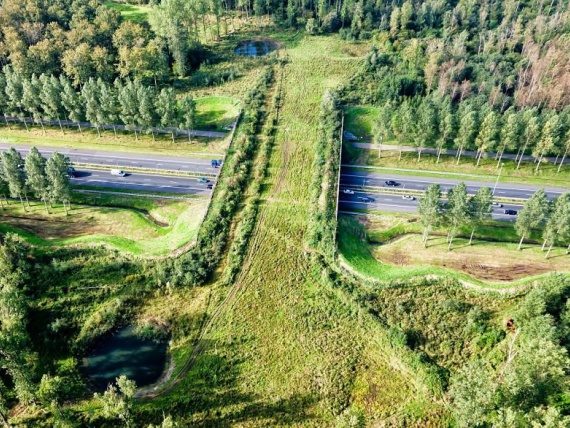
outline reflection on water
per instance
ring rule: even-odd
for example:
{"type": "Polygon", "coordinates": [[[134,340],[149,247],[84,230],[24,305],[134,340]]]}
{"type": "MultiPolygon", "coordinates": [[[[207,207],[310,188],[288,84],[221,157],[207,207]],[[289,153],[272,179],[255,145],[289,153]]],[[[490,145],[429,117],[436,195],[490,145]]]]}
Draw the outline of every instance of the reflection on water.
{"type": "Polygon", "coordinates": [[[149,385],[157,381],[165,368],[167,343],[165,342],[158,343],[140,338],[135,335],[133,328],[129,326],[121,329],[113,335],[106,339],[83,360],[82,372],[89,378],[94,390],[103,391],[107,388],[108,384],[114,382],[117,377],[125,375],[130,379],[135,381],[138,387],[149,385]]]}
{"type": "Polygon", "coordinates": [[[270,41],[248,40],[239,43],[235,51],[237,55],[254,56],[261,56],[266,55],[273,50],[276,49],[276,44],[270,41]]]}

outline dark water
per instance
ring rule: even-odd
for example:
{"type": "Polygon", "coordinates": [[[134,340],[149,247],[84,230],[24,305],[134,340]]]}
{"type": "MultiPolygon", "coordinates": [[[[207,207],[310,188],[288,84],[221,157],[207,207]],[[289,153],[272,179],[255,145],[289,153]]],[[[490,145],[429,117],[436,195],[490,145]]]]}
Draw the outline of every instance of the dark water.
{"type": "Polygon", "coordinates": [[[103,391],[107,388],[108,384],[114,382],[117,377],[125,375],[130,379],[135,381],[138,387],[149,385],[157,381],[165,368],[167,344],[166,342],[158,343],[140,338],[135,335],[133,329],[130,325],[119,330],[113,335],[104,340],[92,353],[83,359],[82,372],[88,377],[94,390],[103,391]]]}
{"type": "Polygon", "coordinates": [[[239,43],[235,51],[237,55],[254,56],[261,56],[266,55],[270,52],[276,49],[277,46],[272,41],[247,40],[239,43]]]}

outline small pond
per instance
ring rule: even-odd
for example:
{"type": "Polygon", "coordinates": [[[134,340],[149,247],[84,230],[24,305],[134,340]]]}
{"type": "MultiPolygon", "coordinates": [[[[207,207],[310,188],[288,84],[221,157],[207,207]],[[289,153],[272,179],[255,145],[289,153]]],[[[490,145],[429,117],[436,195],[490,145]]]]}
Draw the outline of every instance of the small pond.
{"type": "Polygon", "coordinates": [[[105,391],[109,383],[113,383],[118,376],[125,375],[130,379],[135,381],[138,387],[146,386],[152,384],[158,380],[163,372],[167,361],[167,341],[157,342],[140,338],[136,335],[132,326],[128,326],[120,329],[114,334],[105,339],[87,356],[83,360],[81,370],[89,380],[93,389],[97,391],[105,391]]]}
{"type": "Polygon", "coordinates": [[[253,56],[253,57],[266,55],[270,52],[278,48],[276,42],[269,40],[246,40],[239,43],[235,50],[236,54],[240,55],[249,56],[253,56]]]}

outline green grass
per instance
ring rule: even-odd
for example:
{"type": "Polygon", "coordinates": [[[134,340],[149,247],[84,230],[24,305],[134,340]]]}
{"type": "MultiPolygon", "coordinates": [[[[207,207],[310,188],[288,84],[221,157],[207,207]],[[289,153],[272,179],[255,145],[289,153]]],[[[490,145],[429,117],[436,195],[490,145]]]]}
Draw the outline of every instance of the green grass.
{"type": "Polygon", "coordinates": [[[115,1],[106,1],[105,4],[108,7],[119,11],[124,19],[132,21],[138,23],[142,23],[148,21],[148,14],[150,7],[146,6],[125,4],[115,1]]]}
{"type": "Polygon", "coordinates": [[[200,223],[206,209],[206,201],[190,201],[157,200],[127,196],[95,194],[77,194],[75,200],[83,204],[73,204],[73,209],[66,216],[62,207],[56,206],[48,216],[42,204],[35,203],[25,212],[19,203],[12,202],[7,209],[0,211],[0,232],[16,232],[32,244],[41,247],[57,247],[80,244],[106,245],[136,255],[152,256],[165,254],[176,250],[192,241],[195,237],[200,223]]]}
{"type": "Polygon", "coordinates": [[[117,137],[110,131],[104,131],[100,138],[95,130],[83,130],[83,136],[75,129],[66,129],[63,136],[58,127],[46,127],[46,135],[38,127],[30,128],[30,132],[26,131],[24,127],[12,125],[12,129],[0,126],[0,143],[7,144],[69,148],[115,152],[158,154],[167,156],[171,155],[209,157],[213,154],[221,154],[225,152],[226,139],[214,140],[203,138],[192,138],[192,143],[188,143],[188,138],[184,136],[178,136],[173,144],[170,135],[162,134],[156,136],[155,142],[150,135],[141,135],[137,141],[132,133],[118,133],[117,137]]]}
{"type": "Polygon", "coordinates": [[[353,134],[358,137],[371,137],[373,133],[373,122],[378,113],[378,108],[371,106],[358,106],[356,107],[350,107],[346,110],[345,119],[345,130],[353,134]]]}
{"type": "MultiPolygon", "coordinates": [[[[382,151],[380,159],[377,150],[368,150],[351,147],[345,142],[343,162],[349,164],[365,165],[386,168],[386,172],[409,175],[408,171],[398,171],[398,169],[413,170],[415,175],[422,176],[449,177],[447,178],[461,179],[461,174],[468,174],[462,179],[467,180],[495,182],[498,174],[497,163],[494,159],[483,159],[478,167],[473,158],[463,157],[458,166],[454,156],[442,156],[440,162],[436,163],[437,159],[436,155],[426,154],[422,155],[420,162],[417,161],[417,154],[412,152],[402,153],[402,159],[398,160],[399,155],[397,151],[382,151]]],[[[501,175],[500,182],[533,184],[543,186],[570,187],[570,166],[564,166],[559,174],[556,167],[551,164],[543,164],[536,174],[532,162],[523,162],[517,171],[514,160],[504,160],[504,167],[501,175]]]]}
{"type": "Polygon", "coordinates": [[[200,129],[214,130],[219,131],[224,131],[226,126],[234,122],[239,112],[240,104],[237,100],[231,97],[223,96],[209,96],[196,99],[196,120],[199,125],[200,123],[200,129]]]}

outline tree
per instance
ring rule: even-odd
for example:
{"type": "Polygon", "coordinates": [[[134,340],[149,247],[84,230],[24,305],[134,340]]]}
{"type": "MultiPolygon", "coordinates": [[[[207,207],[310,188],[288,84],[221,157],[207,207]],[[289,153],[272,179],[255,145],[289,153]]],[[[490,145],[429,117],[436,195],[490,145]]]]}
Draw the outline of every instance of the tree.
{"type": "Polygon", "coordinates": [[[421,196],[419,201],[418,212],[420,216],[420,222],[423,227],[423,236],[422,240],[424,244],[424,247],[427,247],[427,242],[430,231],[441,221],[441,204],[440,200],[441,196],[441,189],[439,184],[431,184],[427,189],[425,193],[421,196]]]}
{"type": "Polygon", "coordinates": [[[518,214],[515,227],[517,234],[521,237],[518,248],[520,251],[525,236],[529,235],[532,229],[537,227],[545,218],[548,212],[548,200],[546,194],[542,188],[536,192],[526,201],[522,210],[518,214]]]}
{"type": "Polygon", "coordinates": [[[78,86],[86,82],[93,76],[92,57],[92,48],[86,43],[80,43],[79,45],[64,52],[62,59],[63,68],[66,74],[72,81],[74,85],[78,86]]]}
{"type": "Polygon", "coordinates": [[[62,104],[66,112],[69,119],[77,124],[79,130],[82,136],[81,121],[83,119],[84,109],[82,99],[82,97],[74,90],[66,76],[60,76],[60,81],[62,89],[61,98],[62,104]]]}
{"type": "Polygon", "coordinates": [[[154,140],[154,131],[153,127],[157,121],[154,109],[154,104],[155,94],[153,89],[139,84],[137,90],[137,95],[139,108],[136,117],[137,125],[140,126],[143,132],[151,132],[154,140]]]}
{"type": "Polygon", "coordinates": [[[117,137],[116,126],[119,117],[120,105],[116,94],[112,87],[106,83],[102,79],[98,79],[97,82],[99,97],[99,109],[98,120],[104,124],[112,124],[115,135],[117,137]]]}
{"type": "Polygon", "coordinates": [[[449,225],[448,236],[448,250],[451,250],[452,243],[460,228],[469,223],[469,200],[466,187],[464,183],[460,183],[454,188],[449,190],[447,197],[448,201],[446,205],[446,217],[449,225]]]}
{"type": "Polygon", "coordinates": [[[30,80],[23,80],[23,86],[22,105],[24,109],[28,111],[31,115],[35,122],[39,122],[45,135],[45,131],[41,115],[41,109],[40,98],[41,84],[38,78],[34,74],[30,80]]]}
{"type": "Polygon", "coordinates": [[[134,381],[128,380],[126,376],[123,375],[116,379],[116,385],[110,384],[108,388],[103,395],[96,393],[94,397],[101,402],[103,409],[103,415],[108,418],[117,418],[123,423],[125,427],[129,427],[133,426],[132,413],[132,404],[134,395],[136,391],[136,385],[134,381]]]}
{"type": "Polygon", "coordinates": [[[506,118],[503,125],[501,129],[500,136],[501,147],[499,152],[499,156],[497,164],[497,168],[499,167],[505,150],[510,150],[514,149],[517,145],[519,141],[520,135],[520,130],[519,117],[514,110],[509,110],[506,115],[506,118]]]}
{"type": "Polygon", "coordinates": [[[39,95],[42,109],[44,113],[44,117],[49,120],[52,121],[57,119],[62,133],[63,135],[64,133],[60,117],[62,109],[62,104],[61,95],[63,90],[58,79],[52,75],[48,77],[47,75],[43,74],[40,77],[41,89],[39,95]]]}
{"type": "Polygon", "coordinates": [[[171,130],[172,139],[173,143],[175,142],[174,137],[174,130],[176,115],[175,109],[176,103],[176,98],[174,92],[172,88],[163,88],[160,92],[157,98],[156,103],[156,110],[160,118],[160,122],[161,126],[165,129],[170,128],[171,130]]]}
{"type": "Polygon", "coordinates": [[[463,151],[472,145],[475,135],[477,127],[477,117],[476,113],[470,105],[467,105],[460,116],[460,123],[457,135],[454,141],[457,152],[457,163],[458,165],[463,151]]]}
{"type": "Polygon", "coordinates": [[[23,166],[24,166],[24,162],[19,152],[17,152],[14,148],[10,148],[10,150],[2,152],[2,159],[3,177],[8,183],[10,196],[14,198],[18,197],[20,199],[23,209],[26,210],[22,199],[27,196],[27,192],[25,174],[23,166]]]}
{"type": "Polygon", "coordinates": [[[126,129],[134,131],[136,140],[138,140],[136,127],[138,111],[138,106],[137,87],[133,81],[129,80],[125,85],[121,85],[119,81],[114,82],[117,89],[118,99],[120,106],[120,117],[124,124],[126,129]]]}
{"type": "Polygon", "coordinates": [[[46,161],[35,147],[32,147],[29,152],[25,160],[26,185],[33,193],[37,198],[44,202],[46,211],[49,215],[49,211],[47,206],[47,202],[49,198],[48,183],[46,172],[46,161]]]}
{"type": "Polygon", "coordinates": [[[51,201],[60,201],[63,205],[64,209],[67,215],[68,209],[65,203],[69,204],[70,198],[70,188],[68,172],[69,172],[70,162],[68,158],[55,151],[46,163],[46,172],[49,184],[48,189],[49,197],[51,201]]]}
{"type": "Polygon", "coordinates": [[[541,136],[533,152],[533,157],[537,158],[537,165],[535,170],[537,173],[542,162],[544,155],[554,148],[557,144],[560,137],[559,134],[560,129],[559,126],[559,120],[558,115],[553,115],[545,124],[542,130],[541,136]]]}
{"type": "Polygon", "coordinates": [[[95,126],[99,137],[101,136],[100,130],[101,108],[99,87],[96,82],[91,77],[84,85],[82,89],[81,94],[85,107],[85,116],[92,126],[95,126]]]}
{"type": "Polygon", "coordinates": [[[430,99],[426,98],[421,104],[418,109],[417,123],[414,141],[418,151],[418,163],[420,160],[423,148],[433,144],[436,138],[438,131],[438,119],[435,107],[433,103],[430,99]]]}
{"type": "Polygon", "coordinates": [[[553,209],[546,223],[543,235],[544,240],[543,247],[548,243],[550,244],[546,257],[548,258],[553,246],[558,243],[570,243],[570,194],[564,193],[555,199],[553,203],[553,209]]]}
{"type": "Polygon", "coordinates": [[[490,111],[485,117],[481,125],[480,130],[475,140],[475,144],[478,148],[477,155],[477,166],[479,166],[482,156],[494,148],[497,142],[498,130],[498,119],[497,115],[494,111],[490,111]]]}
{"type": "Polygon", "coordinates": [[[532,147],[539,133],[540,129],[540,122],[538,117],[536,108],[528,109],[523,111],[522,120],[524,127],[524,134],[526,135],[525,142],[520,154],[517,165],[517,169],[519,169],[525,152],[528,146],[532,147]]]}
{"type": "Polygon", "coordinates": [[[437,159],[436,163],[439,163],[441,154],[444,147],[454,140],[457,125],[456,122],[456,118],[451,104],[451,100],[447,97],[445,97],[440,104],[439,137],[436,142],[437,150],[437,159]]]}
{"type": "Polygon", "coordinates": [[[391,121],[394,113],[394,109],[391,103],[387,102],[387,103],[380,107],[378,114],[374,121],[373,126],[373,137],[374,143],[379,144],[379,157],[381,152],[382,146],[383,143],[391,140],[395,137],[392,129],[392,125],[391,121]]]}
{"type": "Polygon", "coordinates": [[[191,132],[194,126],[195,116],[195,102],[190,94],[186,94],[178,101],[178,116],[180,119],[179,129],[187,129],[189,142],[191,142],[191,132]]]}
{"type": "Polygon", "coordinates": [[[7,96],[7,113],[20,119],[24,124],[27,130],[29,130],[27,125],[25,112],[24,111],[22,102],[23,96],[23,78],[21,74],[14,71],[10,66],[3,68],[6,76],[6,83],[5,92],[7,96]]]}
{"type": "Polygon", "coordinates": [[[485,186],[480,188],[470,202],[470,214],[472,226],[472,231],[470,236],[469,245],[471,245],[475,230],[477,226],[481,225],[483,221],[491,219],[493,209],[492,205],[493,195],[492,191],[489,187],[485,186]]]}
{"type": "Polygon", "coordinates": [[[560,171],[568,153],[570,150],[570,130],[568,130],[565,135],[564,137],[563,144],[563,155],[558,168],[556,172],[560,172],[560,171]]]}
{"type": "Polygon", "coordinates": [[[0,72],[0,113],[4,115],[4,119],[7,127],[10,128],[10,126],[7,118],[8,112],[9,99],[5,91],[6,85],[6,78],[4,74],[0,72]]]}

